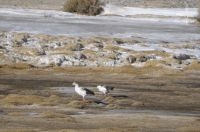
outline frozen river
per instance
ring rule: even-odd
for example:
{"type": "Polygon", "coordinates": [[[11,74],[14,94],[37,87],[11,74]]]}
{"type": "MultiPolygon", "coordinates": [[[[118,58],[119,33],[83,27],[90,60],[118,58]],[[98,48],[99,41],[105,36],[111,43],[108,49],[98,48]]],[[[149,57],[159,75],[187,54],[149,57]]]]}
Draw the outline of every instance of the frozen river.
{"type": "MultiPolygon", "coordinates": [[[[123,14],[120,16],[116,16],[116,14],[111,16],[107,14],[102,15],[94,17],[92,16],[83,16],[66,13],[59,11],[42,10],[20,9],[10,9],[0,8],[0,31],[17,32],[39,33],[57,35],[83,36],[100,36],[98,35],[108,36],[127,37],[132,36],[141,37],[149,40],[150,42],[155,43],[158,41],[166,41],[170,42],[179,41],[185,41],[196,40],[200,39],[200,26],[193,24],[188,24],[192,19],[181,18],[185,16],[183,16],[181,11],[177,9],[177,18],[173,18],[176,16],[170,16],[170,12],[166,13],[166,9],[161,12],[162,15],[169,15],[169,18],[146,18],[130,17],[124,16],[124,12],[117,12],[123,14]]],[[[190,13],[190,17],[195,14],[191,9],[190,13]]],[[[155,10],[151,11],[154,16],[155,10]]],[[[127,15],[130,15],[130,8],[129,11],[127,15]]],[[[138,15],[137,12],[133,15],[138,15]]]]}

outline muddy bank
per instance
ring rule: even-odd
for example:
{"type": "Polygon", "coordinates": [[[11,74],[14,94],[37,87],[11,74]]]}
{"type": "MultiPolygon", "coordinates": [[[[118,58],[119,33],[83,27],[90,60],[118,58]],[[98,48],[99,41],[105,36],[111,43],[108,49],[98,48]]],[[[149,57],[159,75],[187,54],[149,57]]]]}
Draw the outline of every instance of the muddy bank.
{"type": "Polygon", "coordinates": [[[174,73],[162,75],[158,75],[154,72],[143,75],[138,73],[127,74],[107,73],[101,71],[101,73],[94,73],[91,69],[87,71],[87,73],[76,70],[76,73],[70,72],[66,70],[59,71],[54,69],[39,70],[39,69],[26,70],[2,69],[1,67],[0,82],[0,117],[1,121],[0,130],[3,131],[95,131],[146,131],[194,131],[200,129],[196,126],[199,126],[200,105],[198,100],[200,99],[200,74],[198,71],[194,72],[190,71],[174,73]],[[94,91],[96,96],[86,96],[87,102],[82,102],[81,96],[77,96],[74,92],[74,88],[70,85],[74,81],[78,81],[80,85],[88,88],[94,91]],[[96,86],[99,84],[107,84],[115,87],[114,91],[112,91],[110,95],[106,97],[97,91],[96,86]]]}
{"type": "Polygon", "coordinates": [[[103,72],[99,73],[88,72],[86,73],[80,71],[75,73],[70,73],[66,70],[61,71],[57,71],[53,69],[49,69],[45,71],[41,72],[35,69],[36,70],[28,70],[20,72],[20,71],[13,70],[12,73],[6,72],[1,72],[0,80],[1,86],[1,92],[2,96],[1,105],[4,101],[5,104],[16,105],[14,100],[12,103],[12,99],[20,99],[15,101],[20,104],[21,98],[26,98],[26,95],[33,95],[33,100],[24,100],[25,102],[20,105],[30,105],[36,104],[41,105],[47,103],[48,107],[48,101],[55,96],[55,106],[60,105],[65,108],[65,103],[72,101],[78,101],[82,99],[78,96],[74,96],[74,90],[72,86],[72,82],[75,81],[79,82],[82,86],[87,87],[93,90],[97,93],[97,97],[89,97],[90,102],[86,105],[85,109],[92,109],[92,105],[95,105],[95,101],[101,100],[105,101],[105,103],[95,107],[100,107],[103,111],[113,107],[115,110],[121,109],[125,109],[130,110],[134,109],[165,110],[179,111],[198,112],[200,108],[199,99],[199,89],[200,85],[199,80],[199,73],[197,70],[195,73],[191,71],[185,72],[169,73],[161,75],[154,73],[149,72],[145,74],[141,75],[136,73],[128,74],[108,73],[104,74],[103,72]],[[96,88],[97,84],[104,84],[113,86],[116,88],[109,97],[105,97],[98,92],[96,88]],[[39,99],[34,102],[34,96],[39,99]],[[65,100],[63,103],[62,99],[65,100]]]}

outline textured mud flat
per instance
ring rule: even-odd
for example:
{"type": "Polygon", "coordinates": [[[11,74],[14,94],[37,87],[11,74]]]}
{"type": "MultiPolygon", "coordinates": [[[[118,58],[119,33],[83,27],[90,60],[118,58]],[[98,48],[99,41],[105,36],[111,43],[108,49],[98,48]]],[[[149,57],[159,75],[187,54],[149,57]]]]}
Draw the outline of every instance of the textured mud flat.
{"type": "Polygon", "coordinates": [[[160,75],[149,71],[142,75],[138,73],[126,74],[121,74],[105,72],[106,70],[94,73],[95,69],[84,69],[80,70],[76,69],[76,73],[71,69],[65,69],[61,70],[51,69],[41,70],[37,69],[21,70],[17,70],[1,68],[0,83],[0,124],[0,131],[64,131],[121,131],[198,131],[200,123],[200,102],[199,104],[200,94],[200,75],[199,71],[191,71],[177,72],[160,75]],[[74,81],[78,81],[83,86],[95,91],[96,96],[88,96],[86,102],[82,102],[80,97],[74,94],[74,90],[71,84],[74,81]],[[105,97],[98,92],[95,87],[99,84],[105,84],[117,87],[109,96],[105,97]]]}

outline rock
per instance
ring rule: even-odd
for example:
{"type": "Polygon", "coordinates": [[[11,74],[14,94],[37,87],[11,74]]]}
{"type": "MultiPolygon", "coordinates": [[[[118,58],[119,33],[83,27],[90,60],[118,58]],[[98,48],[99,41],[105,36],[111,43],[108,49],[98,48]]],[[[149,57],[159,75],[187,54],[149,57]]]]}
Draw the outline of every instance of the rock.
{"type": "Polygon", "coordinates": [[[20,41],[15,40],[14,43],[15,46],[17,47],[21,47],[22,46],[22,42],[20,41]]]}
{"type": "Polygon", "coordinates": [[[192,58],[188,55],[184,54],[180,54],[178,55],[174,55],[173,58],[179,60],[186,60],[192,58]]]}
{"type": "Polygon", "coordinates": [[[122,55],[122,53],[116,53],[115,57],[113,58],[116,60],[120,60],[122,55]]]}
{"type": "Polygon", "coordinates": [[[97,61],[86,61],[86,65],[89,67],[98,67],[99,65],[97,61]]]}
{"type": "Polygon", "coordinates": [[[186,65],[190,65],[192,63],[188,61],[184,61],[185,66],[186,65]]]}
{"type": "Polygon", "coordinates": [[[114,67],[116,65],[116,61],[114,60],[110,61],[103,62],[103,66],[114,67]]]}
{"type": "Polygon", "coordinates": [[[74,61],[73,64],[73,66],[87,66],[87,64],[83,61],[74,61]]]}
{"type": "Polygon", "coordinates": [[[35,66],[43,67],[44,66],[52,66],[50,65],[55,66],[61,66],[64,61],[65,63],[66,59],[64,55],[54,55],[50,56],[46,55],[47,56],[39,56],[35,58],[32,64],[35,66]]]}
{"type": "Polygon", "coordinates": [[[95,46],[100,49],[103,49],[104,47],[105,46],[101,43],[96,43],[95,46]]]}
{"type": "Polygon", "coordinates": [[[1,46],[0,45],[0,49],[5,49],[5,47],[1,46]]]}
{"type": "Polygon", "coordinates": [[[132,56],[130,56],[126,58],[129,63],[131,64],[135,62],[136,62],[137,58],[131,55],[132,56]]]}
{"type": "Polygon", "coordinates": [[[78,43],[75,47],[74,51],[82,51],[84,47],[82,44],[78,43]]]}
{"type": "Polygon", "coordinates": [[[83,59],[87,59],[87,56],[81,53],[79,53],[75,55],[75,59],[79,59],[77,60],[83,59]]]}
{"type": "Polygon", "coordinates": [[[182,60],[178,60],[178,64],[182,65],[181,64],[183,63],[182,60]]]}
{"type": "Polygon", "coordinates": [[[115,43],[115,44],[120,45],[120,44],[124,44],[125,42],[121,39],[116,38],[114,39],[115,43]]]}
{"type": "Polygon", "coordinates": [[[138,61],[141,62],[145,62],[149,59],[145,56],[141,56],[138,61]]]}
{"type": "Polygon", "coordinates": [[[66,60],[65,56],[61,56],[60,58],[56,58],[55,61],[54,59],[55,65],[60,66],[61,66],[64,61],[66,60]]]}
{"type": "Polygon", "coordinates": [[[22,42],[25,43],[29,42],[28,41],[29,36],[28,35],[24,35],[23,39],[22,37],[22,42]]]}
{"type": "Polygon", "coordinates": [[[41,55],[46,55],[46,54],[45,50],[39,50],[38,53],[38,55],[43,56],[41,55]]]}
{"type": "Polygon", "coordinates": [[[73,62],[69,61],[64,61],[61,66],[63,67],[68,66],[73,66],[74,65],[73,62]]]}
{"type": "Polygon", "coordinates": [[[147,60],[155,60],[156,59],[156,55],[152,54],[153,55],[149,55],[145,58],[147,58],[147,60]]]}

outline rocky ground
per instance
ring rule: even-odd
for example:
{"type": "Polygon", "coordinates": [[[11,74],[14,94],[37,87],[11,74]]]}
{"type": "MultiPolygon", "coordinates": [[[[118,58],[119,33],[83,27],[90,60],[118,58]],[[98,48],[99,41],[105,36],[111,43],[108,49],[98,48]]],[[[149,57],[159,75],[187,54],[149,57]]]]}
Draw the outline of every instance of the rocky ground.
{"type": "Polygon", "coordinates": [[[0,45],[0,64],[2,67],[7,66],[17,65],[17,64],[26,66],[31,67],[64,67],[71,66],[104,67],[106,66],[111,67],[116,67],[131,66],[137,68],[141,68],[150,66],[154,65],[156,67],[182,70],[193,65],[199,64],[199,56],[198,52],[200,48],[200,44],[199,41],[169,43],[161,42],[160,46],[159,44],[152,45],[148,44],[143,38],[132,37],[128,38],[88,37],[84,38],[78,37],[56,36],[44,35],[37,35],[25,33],[14,33],[2,32],[0,35],[1,40],[0,45]]]}

